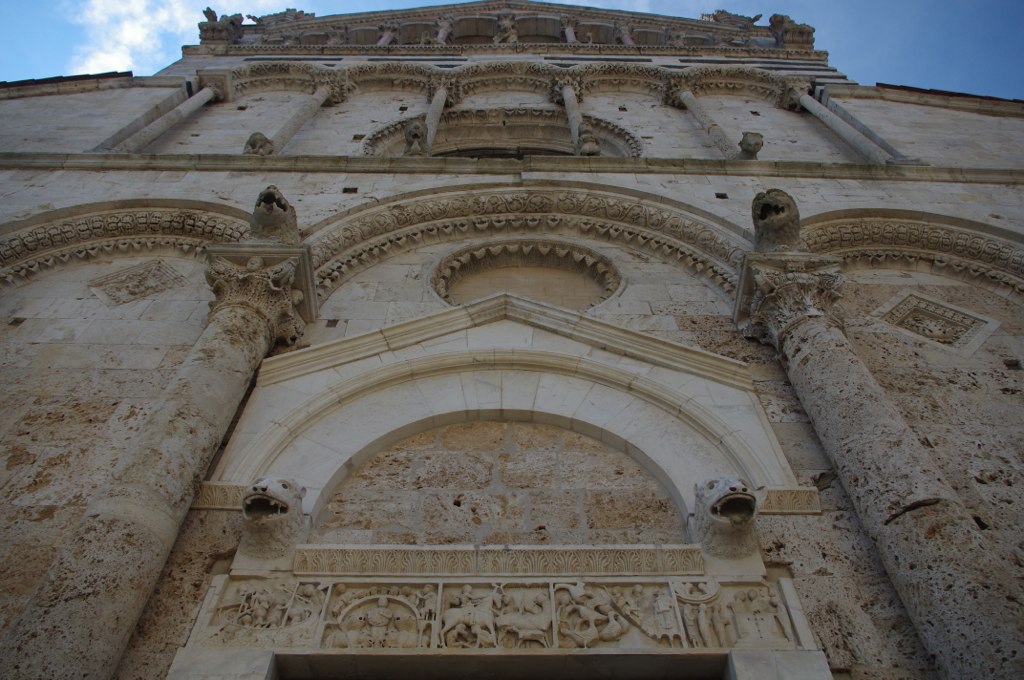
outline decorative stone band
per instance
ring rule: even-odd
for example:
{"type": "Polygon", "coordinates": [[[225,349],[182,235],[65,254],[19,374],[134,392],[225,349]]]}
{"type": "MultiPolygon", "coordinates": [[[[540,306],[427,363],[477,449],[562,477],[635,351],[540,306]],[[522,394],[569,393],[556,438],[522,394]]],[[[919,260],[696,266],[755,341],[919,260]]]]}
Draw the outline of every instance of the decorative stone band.
{"type": "Polygon", "coordinates": [[[111,255],[156,254],[166,251],[195,254],[202,253],[209,243],[238,241],[249,231],[245,221],[232,219],[225,216],[181,209],[153,210],[122,210],[82,215],[19,230],[0,241],[0,281],[15,284],[48,269],[83,260],[111,255]]]}
{"type": "Polygon", "coordinates": [[[826,253],[840,257],[849,265],[913,267],[918,269],[925,267],[939,274],[968,280],[999,289],[1005,287],[1018,296],[1024,294],[1024,248],[1018,243],[977,232],[934,223],[902,218],[869,217],[845,219],[804,227],[802,238],[812,252],[826,253]]]}
{"type": "MultiPolygon", "coordinates": [[[[821,513],[820,498],[817,488],[769,488],[764,491],[764,496],[758,507],[758,513],[764,515],[815,515],[821,513]]],[[[192,506],[192,510],[220,510],[239,511],[248,486],[218,482],[202,482],[192,506]]]]}
{"type": "Polygon", "coordinates": [[[303,577],[252,578],[236,575],[215,578],[184,653],[204,648],[316,649],[322,654],[331,652],[384,654],[414,649],[419,653],[500,654],[514,649],[519,653],[565,655],[569,649],[595,654],[630,650],[677,654],[725,655],[731,648],[763,650],[817,649],[790,579],[768,582],[758,577],[655,577],[635,575],[592,577],[575,574],[567,578],[512,578],[406,578],[391,576],[382,579],[303,577]]]}
{"type": "Polygon", "coordinates": [[[451,304],[455,304],[450,295],[451,288],[468,274],[495,268],[529,266],[553,268],[576,272],[594,281],[603,290],[595,303],[612,295],[621,286],[621,277],[613,262],[595,251],[565,241],[516,239],[508,241],[488,242],[460,250],[444,258],[431,278],[431,283],[438,295],[451,304]]]}
{"type": "Polygon", "coordinates": [[[380,576],[386,575],[403,576],[530,576],[569,577],[587,575],[701,575],[705,571],[700,545],[661,546],[540,547],[530,546],[503,547],[447,546],[432,547],[414,546],[322,546],[304,545],[297,548],[293,570],[298,575],[342,576],[347,575],[380,576]]]}
{"type": "Polygon", "coordinates": [[[813,317],[827,317],[840,324],[834,313],[834,304],[841,297],[838,291],[844,280],[839,268],[840,260],[832,257],[801,253],[747,253],[740,281],[740,292],[737,297],[734,318],[743,334],[778,348],[787,333],[802,320],[813,317]]]}

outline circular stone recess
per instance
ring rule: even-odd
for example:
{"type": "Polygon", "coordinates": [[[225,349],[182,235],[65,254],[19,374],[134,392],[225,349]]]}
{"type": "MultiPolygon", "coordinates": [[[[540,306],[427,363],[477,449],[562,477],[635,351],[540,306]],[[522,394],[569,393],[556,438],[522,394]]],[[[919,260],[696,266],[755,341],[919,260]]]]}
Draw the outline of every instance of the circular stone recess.
{"type": "Polygon", "coordinates": [[[459,305],[497,293],[508,293],[579,311],[589,308],[612,295],[621,286],[621,277],[609,259],[589,249],[570,243],[545,240],[510,240],[475,245],[453,253],[442,260],[432,278],[432,285],[439,296],[452,305],[459,305]]]}

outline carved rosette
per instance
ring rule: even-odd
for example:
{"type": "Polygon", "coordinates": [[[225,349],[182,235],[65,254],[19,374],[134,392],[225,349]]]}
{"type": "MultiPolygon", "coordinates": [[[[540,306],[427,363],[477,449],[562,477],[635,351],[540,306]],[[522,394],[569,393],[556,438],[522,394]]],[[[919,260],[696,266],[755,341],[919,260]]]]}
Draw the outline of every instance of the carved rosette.
{"type": "Polygon", "coordinates": [[[214,257],[207,268],[206,279],[217,299],[211,303],[211,316],[226,307],[241,306],[253,311],[264,319],[271,335],[275,340],[287,345],[294,345],[306,327],[296,308],[302,301],[304,294],[293,286],[299,262],[297,257],[289,257],[269,266],[261,255],[252,255],[243,267],[222,257],[214,257]]]}
{"type": "Polygon", "coordinates": [[[743,276],[750,290],[749,305],[749,317],[739,325],[744,335],[779,348],[785,336],[793,326],[808,318],[823,317],[838,325],[842,325],[834,307],[841,296],[839,289],[844,281],[838,258],[818,257],[789,253],[774,255],[749,255],[743,276]]]}

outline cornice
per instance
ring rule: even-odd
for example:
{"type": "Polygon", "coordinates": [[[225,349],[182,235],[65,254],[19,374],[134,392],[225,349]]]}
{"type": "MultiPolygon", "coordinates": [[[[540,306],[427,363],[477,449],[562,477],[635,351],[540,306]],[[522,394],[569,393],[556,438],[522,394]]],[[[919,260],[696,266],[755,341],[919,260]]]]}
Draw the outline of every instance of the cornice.
{"type": "Polygon", "coordinates": [[[355,174],[434,174],[455,173],[481,175],[515,175],[558,172],[610,174],[620,173],[835,179],[895,182],[939,182],[1017,186],[1024,184],[1024,169],[1004,168],[965,168],[934,166],[883,166],[795,161],[736,161],[713,159],[578,157],[537,156],[521,159],[489,159],[410,157],[384,158],[294,155],[256,157],[238,154],[79,154],[0,152],[0,169],[10,170],[151,171],[348,173],[355,174]]]}
{"type": "Polygon", "coordinates": [[[965,94],[887,87],[851,85],[835,85],[831,84],[826,87],[829,96],[842,100],[857,99],[879,99],[893,102],[919,105],[975,113],[988,116],[1013,117],[1024,117],[1024,100],[1009,100],[965,94]]]}

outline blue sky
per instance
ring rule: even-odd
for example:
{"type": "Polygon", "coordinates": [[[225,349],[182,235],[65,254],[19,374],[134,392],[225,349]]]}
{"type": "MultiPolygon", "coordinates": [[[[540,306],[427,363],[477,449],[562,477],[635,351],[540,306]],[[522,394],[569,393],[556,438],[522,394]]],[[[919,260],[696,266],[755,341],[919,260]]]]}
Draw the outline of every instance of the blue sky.
{"type": "MultiPolygon", "coordinates": [[[[816,28],[816,47],[829,51],[831,64],[861,84],[887,83],[1024,100],[1024,40],[1020,37],[1024,4],[1013,0],[779,0],[770,3],[756,0],[589,0],[589,6],[692,17],[720,8],[748,16],[774,13],[783,13],[816,28]]],[[[5,81],[129,69],[137,75],[149,75],[180,56],[180,45],[198,42],[197,24],[209,0],[0,0],[0,19],[5,27],[5,45],[0,55],[0,79],[5,81]]],[[[422,6],[441,3],[419,0],[212,0],[213,7],[220,13],[266,14],[292,6],[324,16],[338,13],[422,6]]]]}

